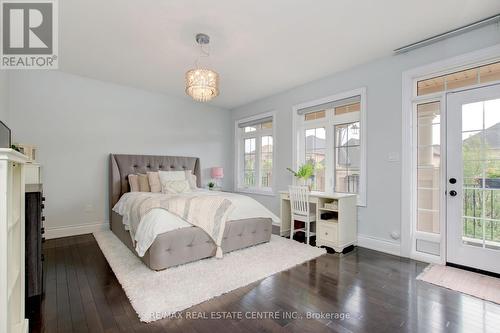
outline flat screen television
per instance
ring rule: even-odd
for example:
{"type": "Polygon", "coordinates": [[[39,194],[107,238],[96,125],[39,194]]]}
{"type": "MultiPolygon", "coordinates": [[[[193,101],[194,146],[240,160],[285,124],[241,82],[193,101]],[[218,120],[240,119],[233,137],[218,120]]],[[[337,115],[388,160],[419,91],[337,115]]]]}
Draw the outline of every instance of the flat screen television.
{"type": "Polygon", "coordinates": [[[0,148],[10,148],[11,146],[11,131],[1,120],[0,122],[0,148]]]}

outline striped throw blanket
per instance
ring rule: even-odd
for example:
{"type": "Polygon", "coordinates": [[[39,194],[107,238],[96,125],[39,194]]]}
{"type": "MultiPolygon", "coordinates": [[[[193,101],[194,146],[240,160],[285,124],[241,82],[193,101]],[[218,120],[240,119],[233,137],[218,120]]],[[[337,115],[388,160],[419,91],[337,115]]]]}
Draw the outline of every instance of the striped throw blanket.
{"type": "Polygon", "coordinates": [[[134,217],[140,222],[144,216],[153,209],[158,208],[164,209],[178,216],[194,226],[198,227],[205,231],[211,238],[217,246],[216,258],[222,258],[223,255],[221,246],[226,222],[231,211],[234,207],[231,201],[221,196],[154,196],[146,197],[140,201],[139,207],[135,211],[137,215],[134,217]]]}

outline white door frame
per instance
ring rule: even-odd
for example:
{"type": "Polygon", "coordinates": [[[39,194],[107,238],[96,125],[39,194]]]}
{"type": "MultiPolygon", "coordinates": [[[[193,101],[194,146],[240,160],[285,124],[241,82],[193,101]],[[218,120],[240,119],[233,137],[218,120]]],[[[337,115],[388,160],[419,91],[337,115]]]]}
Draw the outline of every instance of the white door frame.
{"type": "MultiPolygon", "coordinates": [[[[500,250],[496,250],[469,245],[464,244],[462,240],[463,229],[462,225],[463,217],[463,172],[462,149],[462,117],[452,117],[446,125],[447,133],[451,136],[447,139],[450,144],[447,148],[448,153],[447,178],[452,177],[456,179],[456,185],[447,184],[448,191],[447,202],[447,232],[446,236],[447,250],[447,261],[464,266],[472,267],[496,273],[500,273],[500,266],[497,261],[500,257],[500,250]],[[451,189],[459,192],[455,197],[449,196],[451,189]]],[[[479,89],[467,89],[458,93],[447,93],[447,105],[450,111],[461,112],[461,105],[466,104],[495,99],[500,99],[500,84],[489,84],[479,89]]]]}
{"type": "MultiPolygon", "coordinates": [[[[446,229],[444,217],[441,218],[440,235],[428,235],[439,240],[441,252],[439,256],[424,253],[415,251],[415,232],[416,220],[414,212],[414,189],[415,160],[413,142],[413,129],[414,103],[420,100],[435,99],[441,100],[441,113],[446,115],[445,94],[451,91],[417,97],[416,85],[417,81],[454,72],[500,60],[500,44],[494,46],[447,59],[416,68],[403,72],[402,77],[402,156],[401,164],[402,168],[401,185],[401,256],[412,258],[426,262],[442,264],[446,264],[446,229]]],[[[492,84],[490,83],[466,87],[465,89],[483,86],[492,84]]],[[[444,125],[441,132],[445,132],[444,125]]],[[[445,170],[446,165],[440,167],[445,170]]],[[[446,154],[442,157],[446,159],[446,154]]],[[[459,91],[463,89],[452,90],[459,91]]]]}

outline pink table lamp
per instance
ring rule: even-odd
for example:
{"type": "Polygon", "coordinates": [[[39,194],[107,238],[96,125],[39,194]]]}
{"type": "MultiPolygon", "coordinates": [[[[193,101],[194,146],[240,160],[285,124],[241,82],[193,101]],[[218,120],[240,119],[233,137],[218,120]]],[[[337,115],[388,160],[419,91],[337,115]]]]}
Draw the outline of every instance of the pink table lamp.
{"type": "Polygon", "coordinates": [[[222,167],[215,167],[211,168],[211,177],[216,180],[216,186],[219,187],[217,180],[222,179],[223,179],[224,176],[223,169],[222,167]]]}

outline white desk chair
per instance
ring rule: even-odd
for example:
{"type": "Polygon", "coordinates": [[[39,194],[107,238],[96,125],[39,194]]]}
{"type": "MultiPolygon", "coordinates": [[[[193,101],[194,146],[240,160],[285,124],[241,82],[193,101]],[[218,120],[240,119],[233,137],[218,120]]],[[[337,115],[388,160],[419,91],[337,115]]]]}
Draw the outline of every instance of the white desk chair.
{"type": "Polygon", "coordinates": [[[316,222],[316,216],[315,212],[310,212],[309,191],[307,186],[289,186],[289,192],[291,212],[291,222],[290,239],[293,239],[294,232],[300,231],[305,232],[306,238],[306,243],[309,244],[310,235],[314,237],[315,233],[310,232],[310,225],[312,222],[316,222]],[[294,220],[300,221],[305,223],[305,228],[302,228],[294,230],[294,220]]]}

